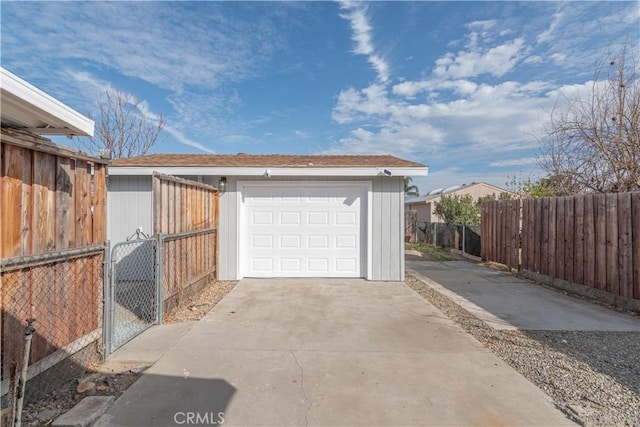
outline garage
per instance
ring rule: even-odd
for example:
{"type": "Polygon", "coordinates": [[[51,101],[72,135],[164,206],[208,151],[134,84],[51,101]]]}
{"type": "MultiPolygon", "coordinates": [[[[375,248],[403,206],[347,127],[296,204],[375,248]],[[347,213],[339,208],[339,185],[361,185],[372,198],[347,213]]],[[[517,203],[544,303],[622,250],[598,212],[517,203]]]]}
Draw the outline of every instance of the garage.
{"type": "Polygon", "coordinates": [[[371,187],[370,183],[328,182],[323,183],[313,182],[294,183],[288,182],[242,183],[238,184],[240,206],[239,264],[241,277],[366,277],[367,229],[367,201],[371,187]]]}
{"type": "Polygon", "coordinates": [[[403,281],[405,276],[404,249],[404,176],[427,176],[428,166],[389,155],[323,155],[257,154],[238,153],[234,154],[155,154],[115,160],[110,163],[108,196],[109,206],[107,235],[112,244],[122,241],[139,229],[150,235],[157,233],[152,214],[156,202],[153,196],[152,176],[156,173],[178,177],[214,186],[219,189],[218,223],[216,229],[216,247],[208,253],[215,258],[217,280],[240,280],[246,277],[265,278],[274,277],[361,278],[374,281],[403,281]]]}

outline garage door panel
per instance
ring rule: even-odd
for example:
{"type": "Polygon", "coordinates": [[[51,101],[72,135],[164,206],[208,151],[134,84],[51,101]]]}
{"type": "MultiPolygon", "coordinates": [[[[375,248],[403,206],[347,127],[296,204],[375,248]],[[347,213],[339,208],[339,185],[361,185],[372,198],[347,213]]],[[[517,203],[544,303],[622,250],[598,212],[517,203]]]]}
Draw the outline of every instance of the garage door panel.
{"type": "Polygon", "coordinates": [[[329,273],[329,258],[308,258],[308,271],[315,273],[329,273]]]}
{"type": "Polygon", "coordinates": [[[301,272],[302,259],[298,258],[280,258],[280,271],[282,272],[297,273],[301,272]]]}
{"type": "Polygon", "coordinates": [[[341,249],[355,249],[357,246],[357,235],[336,235],[335,238],[335,247],[341,249]]]}
{"type": "Polygon", "coordinates": [[[279,216],[280,220],[279,225],[300,225],[302,216],[300,212],[296,211],[286,211],[282,212],[281,211],[279,216]]]}
{"type": "Polygon", "coordinates": [[[251,261],[253,270],[257,272],[271,272],[273,269],[273,259],[271,258],[262,258],[254,257],[251,261]]]}
{"type": "Polygon", "coordinates": [[[247,277],[364,277],[362,269],[365,243],[361,221],[367,219],[362,207],[366,205],[366,186],[340,185],[315,185],[306,183],[297,188],[286,183],[283,188],[276,188],[247,184],[240,188],[243,195],[241,199],[241,236],[240,251],[241,275],[247,277]]]}
{"type": "Polygon", "coordinates": [[[252,248],[263,248],[272,249],[273,247],[273,236],[271,235],[263,235],[255,234],[251,236],[252,248]]]}
{"type": "Polygon", "coordinates": [[[312,249],[325,249],[329,248],[329,240],[330,240],[328,235],[321,235],[316,234],[308,236],[308,240],[307,248],[312,249]]]}
{"type": "Polygon", "coordinates": [[[329,211],[310,211],[307,215],[307,225],[329,225],[329,211]]]}
{"type": "Polygon", "coordinates": [[[280,235],[280,243],[279,248],[286,249],[300,249],[302,248],[301,244],[302,240],[301,235],[280,235]]]}
{"type": "Polygon", "coordinates": [[[273,213],[270,211],[265,211],[261,210],[252,212],[252,225],[273,225],[273,213]]]}
{"type": "Polygon", "coordinates": [[[346,273],[355,273],[358,262],[356,258],[347,259],[349,258],[342,258],[336,260],[336,271],[346,273]]]}
{"type": "Polygon", "coordinates": [[[335,225],[341,226],[343,225],[347,225],[352,226],[357,224],[357,213],[355,212],[337,212],[335,215],[335,225]]]}

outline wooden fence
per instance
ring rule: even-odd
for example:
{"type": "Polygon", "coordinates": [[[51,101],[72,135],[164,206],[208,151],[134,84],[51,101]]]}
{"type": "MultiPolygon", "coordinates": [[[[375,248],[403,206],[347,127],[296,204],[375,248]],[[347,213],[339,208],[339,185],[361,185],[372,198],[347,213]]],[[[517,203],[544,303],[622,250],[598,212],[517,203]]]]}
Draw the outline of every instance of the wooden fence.
{"type": "Polygon", "coordinates": [[[6,381],[21,359],[25,319],[30,316],[36,319],[36,333],[34,337],[30,363],[39,362],[42,370],[44,359],[58,352],[65,357],[99,338],[101,328],[103,268],[106,232],[106,162],[54,144],[45,139],[28,133],[3,128],[0,149],[0,286],[2,379],[6,381]]]}
{"type": "Polygon", "coordinates": [[[0,259],[17,256],[22,256],[100,244],[106,240],[106,161],[88,156],[54,144],[44,138],[3,128],[0,152],[0,165],[2,177],[0,188],[0,228],[2,232],[0,242],[0,259]]]}
{"type": "Polygon", "coordinates": [[[481,247],[482,258],[507,265],[511,268],[517,269],[519,265],[520,200],[505,200],[503,201],[497,201],[483,202],[481,206],[481,232],[482,240],[481,247]]]}
{"type": "Polygon", "coordinates": [[[527,271],[600,290],[616,296],[640,300],[640,192],[629,193],[595,194],[553,198],[527,199],[522,201],[522,215],[517,211],[521,201],[486,202],[482,204],[483,258],[527,271]],[[520,234],[518,223],[522,224],[520,234]]]}
{"type": "Polygon", "coordinates": [[[171,176],[155,173],[153,179],[154,225],[156,232],[162,235],[163,259],[163,273],[162,277],[164,306],[165,312],[169,312],[192,294],[203,288],[207,283],[215,279],[217,256],[217,231],[219,200],[218,190],[212,186],[171,176]]]}

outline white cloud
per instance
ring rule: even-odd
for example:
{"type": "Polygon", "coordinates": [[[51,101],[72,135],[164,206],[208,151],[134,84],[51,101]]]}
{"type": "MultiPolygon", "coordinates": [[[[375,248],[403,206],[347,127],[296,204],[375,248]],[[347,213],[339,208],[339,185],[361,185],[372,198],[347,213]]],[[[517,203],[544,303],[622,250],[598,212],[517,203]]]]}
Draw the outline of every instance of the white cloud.
{"type": "Polygon", "coordinates": [[[516,158],[503,160],[494,161],[489,164],[490,167],[500,167],[519,166],[524,165],[535,164],[539,160],[535,157],[524,157],[520,158],[516,158]]]}
{"type": "Polygon", "coordinates": [[[311,134],[307,132],[305,132],[301,130],[295,130],[295,132],[294,133],[297,138],[302,139],[309,139],[311,136],[311,134]]]}
{"type": "Polygon", "coordinates": [[[465,26],[470,29],[475,30],[481,30],[486,31],[492,28],[496,25],[497,21],[495,20],[481,20],[477,21],[474,21],[466,24],[465,26]]]}
{"type": "Polygon", "coordinates": [[[164,128],[164,130],[173,136],[176,140],[182,144],[195,148],[206,153],[215,154],[215,151],[207,147],[201,143],[193,140],[184,135],[185,134],[172,126],[166,125],[164,128]]]}
{"type": "Polygon", "coordinates": [[[522,55],[523,39],[519,38],[488,49],[480,48],[468,51],[461,51],[457,53],[448,53],[436,60],[436,66],[433,71],[436,76],[456,79],[461,78],[472,77],[484,74],[488,74],[497,77],[502,77],[516,66],[522,55]]]}
{"type": "Polygon", "coordinates": [[[2,5],[2,43],[3,65],[32,83],[47,82],[41,88],[84,114],[96,115],[95,96],[110,84],[103,79],[119,78],[118,82],[125,87],[151,91],[169,103],[169,107],[159,111],[157,104],[152,106],[168,118],[168,122],[177,132],[176,139],[198,149],[205,146],[185,136],[197,134],[209,139],[245,130],[251,124],[238,120],[235,115],[241,103],[238,93],[233,91],[234,84],[269,72],[275,55],[286,45],[279,25],[289,16],[261,2],[242,5],[246,13],[255,8],[249,21],[240,15],[228,13],[227,5],[213,2],[200,2],[197,8],[181,3],[147,2],[38,2],[2,5]],[[23,60],[25,45],[29,47],[29,57],[39,60],[23,60]],[[22,28],[28,22],[28,29],[22,28]]]}
{"type": "Polygon", "coordinates": [[[463,79],[457,80],[447,80],[429,79],[431,80],[411,81],[407,81],[393,86],[392,90],[395,95],[399,95],[411,99],[421,92],[434,92],[440,90],[450,90],[456,94],[462,96],[467,96],[477,91],[478,85],[471,81],[463,79]]]}
{"type": "Polygon", "coordinates": [[[553,14],[552,20],[547,29],[538,35],[537,40],[538,43],[543,43],[548,42],[554,39],[556,31],[558,27],[562,21],[565,15],[562,11],[553,14]]]}
{"type": "Polygon", "coordinates": [[[332,113],[332,118],[337,122],[343,124],[377,116],[389,115],[391,106],[388,101],[385,87],[381,85],[375,84],[360,90],[351,88],[341,91],[338,97],[338,102],[332,113]]]}
{"type": "Polygon", "coordinates": [[[135,3],[99,2],[77,3],[44,2],[32,5],[24,4],[9,8],[3,6],[3,25],[10,28],[3,29],[3,53],[8,52],[11,57],[24,46],[18,40],[29,45],[31,54],[40,60],[33,62],[34,67],[47,68],[47,59],[54,51],[57,58],[82,59],[87,64],[97,65],[173,91],[179,91],[192,86],[215,87],[225,81],[236,81],[259,74],[259,66],[270,59],[282,44],[266,7],[258,6],[263,13],[255,13],[253,22],[241,22],[219,12],[219,4],[208,3],[195,12],[177,3],[135,3]],[[21,22],[29,22],[30,31],[22,31],[16,25],[21,22]],[[12,31],[21,31],[20,39],[4,36],[12,31]],[[104,26],[104,17],[117,17],[104,26]],[[189,21],[185,26],[183,20],[189,21]]]}
{"type": "Polygon", "coordinates": [[[365,2],[347,1],[339,1],[340,8],[346,11],[346,13],[339,15],[344,19],[350,22],[352,33],[352,38],[355,43],[354,53],[367,56],[368,61],[376,72],[378,79],[382,82],[388,81],[390,73],[389,66],[385,60],[380,55],[376,53],[372,39],[372,30],[367,13],[367,6],[365,2]]]}
{"type": "Polygon", "coordinates": [[[442,144],[443,132],[427,123],[414,123],[407,126],[392,125],[382,128],[377,131],[372,131],[359,127],[351,131],[349,136],[340,140],[340,142],[324,152],[331,154],[385,154],[389,153],[408,158],[412,158],[418,154],[422,156],[434,152],[442,144]]]}
{"type": "Polygon", "coordinates": [[[550,56],[550,58],[556,63],[560,63],[564,62],[567,58],[567,55],[563,53],[555,53],[550,56]]]}

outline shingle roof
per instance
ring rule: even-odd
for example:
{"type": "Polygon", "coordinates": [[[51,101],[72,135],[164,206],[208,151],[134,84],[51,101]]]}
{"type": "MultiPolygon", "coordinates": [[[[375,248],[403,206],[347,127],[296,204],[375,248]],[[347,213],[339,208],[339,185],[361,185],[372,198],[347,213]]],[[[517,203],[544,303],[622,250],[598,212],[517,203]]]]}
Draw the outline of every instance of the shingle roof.
{"type": "Polygon", "coordinates": [[[225,154],[221,155],[205,154],[156,154],[113,160],[109,166],[154,167],[262,167],[303,168],[309,167],[320,168],[336,168],[379,167],[422,168],[427,167],[419,163],[405,160],[389,155],[280,155],[276,154],[264,155],[241,154],[225,154]]]}

